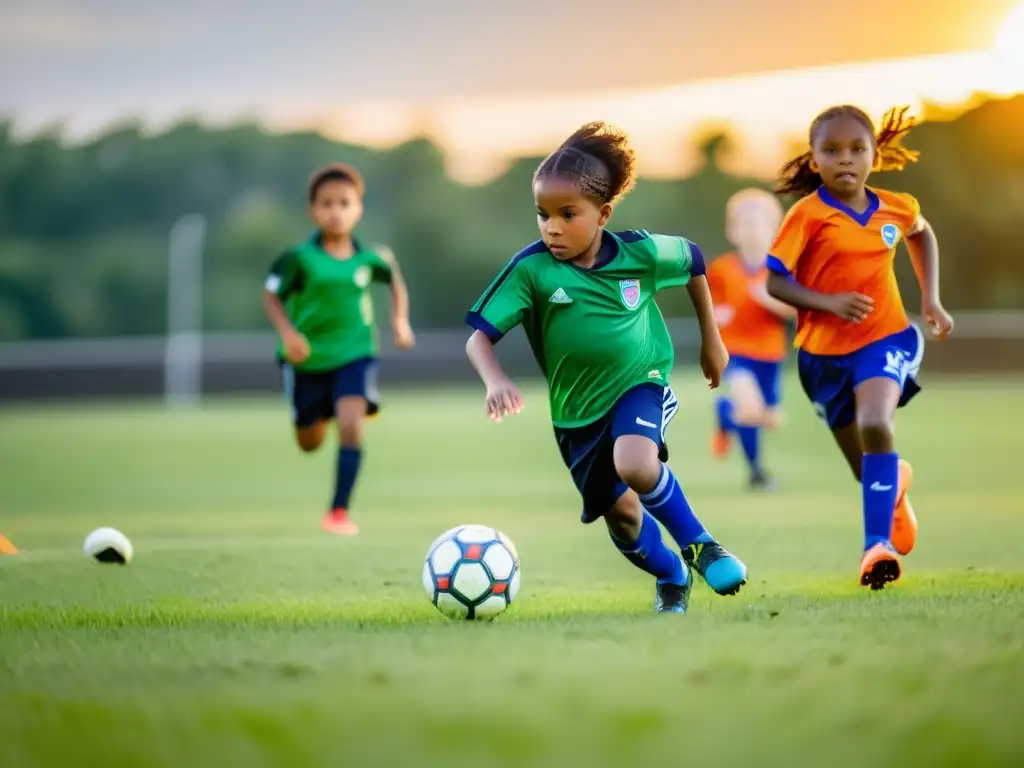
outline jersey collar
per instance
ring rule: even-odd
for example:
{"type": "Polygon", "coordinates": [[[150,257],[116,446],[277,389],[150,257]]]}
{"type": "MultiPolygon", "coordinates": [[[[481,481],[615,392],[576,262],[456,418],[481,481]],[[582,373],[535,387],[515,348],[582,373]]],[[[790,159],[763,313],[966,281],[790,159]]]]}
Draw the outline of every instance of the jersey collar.
{"type": "MultiPolygon", "coordinates": [[[[318,229],[310,235],[308,242],[323,251],[322,242],[322,234],[318,229]]],[[[353,252],[356,253],[363,251],[363,247],[360,241],[353,235],[351,239],[353,247],[353,252]]]]}
{"type": "Polygon", "coordinates": [[[880,204],[878,196],[870,189],[866,188],[865,190],[869,203],[867,208],[862,212],[858,212],[836,198],[823,185],[818,188],[817,193],[820,199],[829,206],[846,214],[856,222],[862,226],[866,226],[873,215],[879,210],[880,204]]]}
{"type": "Polygon", "coordinates": [[[584,272],[588,272],[600,269],[611,263],[619,254],[621,246],[619,241],[612,233],[607,230],[602,229],[601,234],[602,241],[594,265],[588,268],[580,267],[570,262],[571,266],[584,272]]]}

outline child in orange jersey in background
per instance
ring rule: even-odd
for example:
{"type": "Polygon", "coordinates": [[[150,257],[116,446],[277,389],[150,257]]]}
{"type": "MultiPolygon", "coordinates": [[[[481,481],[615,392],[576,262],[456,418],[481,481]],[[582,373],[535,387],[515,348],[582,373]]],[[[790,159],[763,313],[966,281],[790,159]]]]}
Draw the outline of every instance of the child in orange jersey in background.
{"type": "Polygon", "coordinates": [[[724,379],[728,393],[717,400],[717,425],[711,449],[718,458],[725,458],[731,450],[733,434],[738,437],[750,471],[749,486],[754,489],[769,489],[775,484],[760,460],[760,432],[762,428],[775,429],[779,425],[780,382],[782,363],[786,355],[786,321],[796,316],[795,309],[769,296],[766,285],[768,274],[766,263],[769,248],[783,218],[782,206],[774,195],[762,189],[748,188],[733,195],[726,204],[726,236],[736,250],[722,255],[711,264],[707,273],[721,335],[730,355],[724,379]]]}
{"type": "Polygon", "coordinates": [[[933,228],[922,218],[917,200],[910,196],[865,186],[871,170],[898,170],[918,156],[899,143],[915,122],[906,118],[906,108],[888,112],[877,134],[870,118],[859,108],[846,105],[828,109],[812,121],[809,133],[809,151],[784,166],[779,193],[801,196],[789,211],[770,251],[768,290],[772,296],[799,309],[796,340],[801,384],[821,417],[826,421],[862,488],[865,540],[859,583],[877,590],[902,575],[899,555],[909,554],[916,540],[917,523],[906,495],[913,475],[909,464],[897,455],[894,440],[894,414],[920,391],[916,379],[925,345],[921,331],[909,322],[893,271],[895,248],[901,238],[906,242],[922,291],[922,315],[937,341],[949,336],[954,323],[940,302],[938,248],[933,228]]]}

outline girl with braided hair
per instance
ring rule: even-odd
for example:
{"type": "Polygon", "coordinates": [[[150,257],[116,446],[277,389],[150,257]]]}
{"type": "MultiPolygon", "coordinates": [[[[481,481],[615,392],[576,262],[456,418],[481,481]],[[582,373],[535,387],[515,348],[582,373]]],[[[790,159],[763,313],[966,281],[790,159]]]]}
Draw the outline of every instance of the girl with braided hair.
{"type": "Polygon", "coordinates": [[[954,324],[940,301],[937,239],[914,197],[865,185],[872,170],[900,170],[918,154],[902,146],[901,140],[915,124],[904,108],[888,111],[877,133],[870,118],[857,107],[846,105],[829,108],[811,122],[808,150],[783,167],[778,193],[801,196],[785,217],[770,251],[768,294],[798,310],[797,331],[798,369],[802,387],[829,428],[861,487],[865,536],[859,583],[877,590],[901,576],[900,556],[910,553],[916,541],[917,523],[907,495],[912,479],[911,465],[897,454],[894,442],[894,414],[921,390],[916,380],[925,347],[921,331],[908,319],[893,271],[895,248],[904,239],[922,290],[922,315],[937,341],[947,338],[954,324]]]}
{"type": "Polygon", "coordinates": [[[656,578],[656,611],[686,613],[695,569],[718,594],[735,594],[746,581],[746,567],[706,532],[666,462],[665,431],[679,404],[668,382],[675,354],[665,321],[653,297],[663,289],[685,286],[693,303],[702,335],[701,366],[710,387],[716,388],[729,358],[716,325],[701,249],[684,238],[638,231],[612,232],[605,229],[616,203],[633,187],[636,159],[625,134],[600,123],[587,123],[541,163],[533,178],[533,192],[541,238],[511,259],[468,313],[467,322],[473,329],[466,352],[486,387],[486,412],[495,422],[523,410],[523,398],[495,358],[494,345],[515,326],[521,324],[548,385],[550,413],[560,453],[582,498],[584,524],[603,518],[615,545],[630,562],[656,578]],[[657,522],[661,521],[681,549],[682,558],[663,541],[657,522]]]}

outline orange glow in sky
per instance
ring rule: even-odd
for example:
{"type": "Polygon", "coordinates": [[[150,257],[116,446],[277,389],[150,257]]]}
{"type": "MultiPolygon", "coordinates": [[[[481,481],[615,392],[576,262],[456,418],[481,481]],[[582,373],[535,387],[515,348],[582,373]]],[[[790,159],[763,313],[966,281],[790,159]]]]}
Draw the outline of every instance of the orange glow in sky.
{"type": "Polygon", "coordinates": [[[342,140],[384,148],[416,135],[426,135],[443,148],[451,175],[464,183],[482,183],[501,173],[518,155],[547,153],[581,123],[600,118],[629,130],[640,158],[641,173],[649,177],[670,177],[691,172],[697,160],[691,138],[714,126],[729,126],[739,142],[732,164],[750,174],[770,176],[784,160],[793,139],[801,139],[815,114],[832,104],[854,102],[877,119],[890,106],[908,104],[918,112],[925,101],[956,107],[978,91],[1002,97],[1024,91],[1024,2],[1017,5],[1000,27],[990,50],[778,72],[661,88],[565,97],[531,97],[457,100],[418,108],[399,104],[370,104],[348,108],[320,128],[342,140]]]}

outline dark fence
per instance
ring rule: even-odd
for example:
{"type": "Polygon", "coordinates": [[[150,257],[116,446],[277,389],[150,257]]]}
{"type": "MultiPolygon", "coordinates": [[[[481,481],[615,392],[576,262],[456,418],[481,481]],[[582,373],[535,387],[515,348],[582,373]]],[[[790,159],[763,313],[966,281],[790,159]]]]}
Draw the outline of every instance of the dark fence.
{"type": "MultiPolygon", "coordinates": [[[[161,396],[164,392],[166,341],[162,338],[126,338],[0,345],[0,401],[21,402],[100,397],[161,396]]],[[[923,367],[927,375],[950,373],[977,374],[1024,371],[1024,333],[1019,333],[1020,317],[987,315],[970,318],[958,327],[958,336],[942,344],[928,343],[923,367]]],[[[207,394],[277,393],[281,391],[281,373],[274,359],[274,338],[270,335],[212,335],[203,340],[201,373],[202,391],[207,394]]],[[[384,342],[381,363],[381,384],[387,387],[419,387],[474,383],[475,375],[465,356],[464,347],[468,332],[460,329],[420,332],[416,350],[400,354],[384,342]]],[[[537,376],[538,370],[522,332],[516,331],[500,343],[498,355],[512,376],[537,376]]],[[[694,322],[682,320],[673,322],[673,337],[676,342],[677,366],[696,363],[699,340],[694,322]]]]}
{"type": "MultiPolygon", "coordinates": [[[[165,392],[166,340],[162,338],[128,338],[64,342],[47,342],[0,346],[0,401],[39,401],[97,397],[160,396],[165,392]]],[[[211,335],[202,340],[201,389],[206,394],[274,393],[282,391],[281,371],[275,360],[273,335],[211,335]]],[[[382,343],[380,379],[383,387],[438,386],[473,382],[475,374],[463,351],[470,329],[453,331],[431,331],[418,334],[417,348],[408,352],[397,352],[387,343],[382,343]]],[[[538,370],[522,332],[516,331],[500,343],[500,359],[515,376],[537,375],[538,370]]]]}

